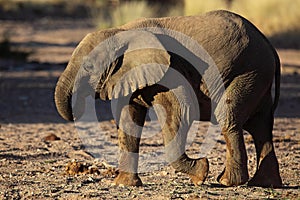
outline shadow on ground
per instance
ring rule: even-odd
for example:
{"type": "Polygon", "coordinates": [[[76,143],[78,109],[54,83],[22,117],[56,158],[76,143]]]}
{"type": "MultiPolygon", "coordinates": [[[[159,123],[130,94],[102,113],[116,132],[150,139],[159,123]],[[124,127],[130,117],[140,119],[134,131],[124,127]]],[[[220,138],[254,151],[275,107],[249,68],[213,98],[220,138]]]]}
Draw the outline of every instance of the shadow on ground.
{"type": "MultiPolygon", "coordinates": [[[[0,104],[0,123],[60,123],[67,122],[59,116],[54,103],[54,94],[55,86],[59,76],[63,70],[65,65],[54,65],[44,64],[51,68],[46,70],[38,70],[0,71],[1,76],[0,83],[0,97],[1,95],[0,104]]],[[[102,114],[98,116],[100,121],[112,119],[112,116],[110,110],[110,102],[97,102],[97,109],[102,114]]],[[[48,68],[45,65],[41,68],[48,68]]],[[[38,69],[42,67],[40,65],[38,69]]]]}

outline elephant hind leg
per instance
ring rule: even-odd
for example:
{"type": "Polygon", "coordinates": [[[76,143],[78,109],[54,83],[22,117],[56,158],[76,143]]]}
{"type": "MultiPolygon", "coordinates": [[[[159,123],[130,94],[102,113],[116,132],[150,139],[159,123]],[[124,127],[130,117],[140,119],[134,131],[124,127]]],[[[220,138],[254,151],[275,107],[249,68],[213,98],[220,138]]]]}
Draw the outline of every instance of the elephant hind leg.
{"type": "Polygon", "coordinates": [[[279,171],[279,165],[276,157],[272,140],[272,133],[274,117],[271,109],[272,101],[270,94],[265,106],[262,106],[263,109],[259,112],[250,120],[246,123],[245,128],[253,137],[256,149],[257,159],[257,170],[254,176],[248,183],[249,186],[274,187],[282,187],[282,182],[279,171]]]}
{"type": "Polygon", "coordinates": [[[220,184],[227,186],[236,186],[241,185],[247,182],[249,177],[248,173],[247,164],[247,156],[244,144],[243,133],[244,132],[240,129],[227,129],[223,127],[222,129],[222,133],[224,136],[226,143],[226,158],[225,167],[221,174],[219,175],[217,179],[220,184]]]}
{"type": "Polygon", "coordinates": [[[226,89],[217,105],[215,109],[215,114],[217,121],[219,124],[226,143],[226,156],[225,167],[221,174],[219,175],[217,179],[220,184],[227,186],[236,186],[244,184],[247,182],[249,177],[247,165],[247,155],[243,135],[243,131],[242,127],[245,122],[247,117],[253,108],[249,106],[255,98],[251,92],[251,88],[250,86],[254,83],[244,81],[245,77],[241,76],[234,79],[226,89]],[[248,87],[250,89],[244,89],[248,87]]]}
{"type": "MultiPolygon", "coordinates": [[[[228,186],[240,185],[246,183],[249,177],[247,166],[247,155],[244,142],[243,133],[243,129],[250,116],[256,111],[259,106],[262,106],[262,101],[266,101],[267,94],[270,90],[270,86],[272,82],[272,76],[266,71],[258,71],[256,72],[251,72],[240,75],[234,78],[233,80],[226,89],[219,102],[215,110],[216,119],[219,123],[226,142],[226,147],[227,147],[225,168],[218,178],[218,181],[222,184],[228,186]]],[[[271,108],[272,103],[268,104],[271,108]]],[[[257,126],[254,122],[253,127],[257,126]]],[[[266,133],[257,133],[261,135],[266,133]]]]}

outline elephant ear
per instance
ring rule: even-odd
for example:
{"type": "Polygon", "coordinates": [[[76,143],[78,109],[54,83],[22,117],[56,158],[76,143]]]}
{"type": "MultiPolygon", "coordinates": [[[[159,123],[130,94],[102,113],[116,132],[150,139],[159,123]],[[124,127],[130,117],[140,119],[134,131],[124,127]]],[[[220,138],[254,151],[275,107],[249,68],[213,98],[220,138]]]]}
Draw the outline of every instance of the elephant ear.
{"type": "Polygon", "coordinates": [[[135,30],[131,31],[123,31],[113,36],[110,41],[105,43],[105,46],[102,46],[93,57],[98,57],[93,60],[98,60],[94,65],[99,69],[95,71],[96,76],[91,75],[91,85],[93,87],[103,100],[115,98],[131,94],[137,90],[157,83],[161,80],[167,71],[170,65],[170,56],[156,36],[151,32],[140,30],[135,30]],[[98,53],[102,54],[100,57],[98,53]]]}
{"type": "Polygon", "coordinates": [[[170,64],[170,56],[167,51],[158,49],[143,49],[139,50],[136,50],[125,53],[122,61],[122,65],[119,70],[114,73],[109,79],[106,83],[104,88],[100,91],[101,97],[106,96],[108,99],[117,98],[121,96],[126,96],[134,92],[139,89],[156,84],[161,80],[167,71],[170,64]]]}

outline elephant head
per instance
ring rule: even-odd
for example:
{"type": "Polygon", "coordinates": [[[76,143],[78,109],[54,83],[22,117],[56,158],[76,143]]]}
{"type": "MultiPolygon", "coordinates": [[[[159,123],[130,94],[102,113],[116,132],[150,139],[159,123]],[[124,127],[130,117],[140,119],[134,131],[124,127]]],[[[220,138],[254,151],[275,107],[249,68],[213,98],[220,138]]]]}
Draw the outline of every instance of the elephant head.
{"type": "Polygon", "coordinates": [[[75,112],[80,116],[84,110],[83,106],[85,99],[88,95],[99,97],[104,100],[113,98],[117,98],[122,95],[125,96],[141,88],[157,83],[164,75],[170,64],[170,56],[163,46],[154,34],[150,32],[141,30],[130,31],[126,31],[118,29],[112,29],[88,34],[80,43],[73,53],[68,65],[58,81],[55,92],[55,102],[59,113],[65,120],[73,120],[75,112]],[[73,110],[72,107],[72,97],[76,93],[76,98],[73,97],[73,110]]]}

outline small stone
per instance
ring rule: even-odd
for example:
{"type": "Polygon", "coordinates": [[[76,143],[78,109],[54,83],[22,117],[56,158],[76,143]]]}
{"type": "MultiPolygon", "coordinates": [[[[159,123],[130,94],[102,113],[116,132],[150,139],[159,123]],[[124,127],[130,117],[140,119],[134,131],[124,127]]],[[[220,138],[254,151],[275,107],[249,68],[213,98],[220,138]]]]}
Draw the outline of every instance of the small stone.
{"type": "Polygon", "coordinates": [[[60,138],[54,134],[52,133],[50,134],[45,137],[44,136],[44,141],[53,141],[60,140],[60,138]]]}

